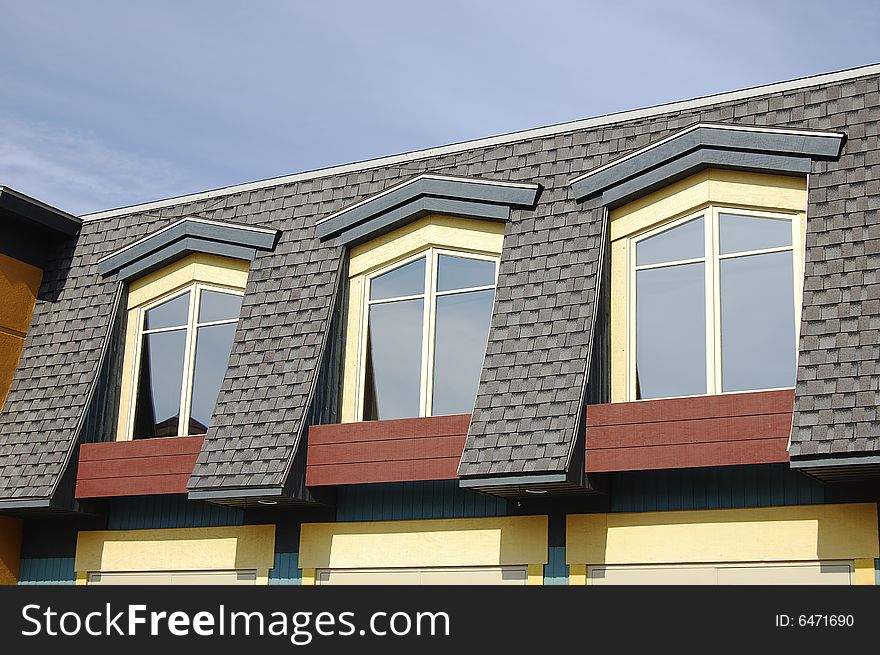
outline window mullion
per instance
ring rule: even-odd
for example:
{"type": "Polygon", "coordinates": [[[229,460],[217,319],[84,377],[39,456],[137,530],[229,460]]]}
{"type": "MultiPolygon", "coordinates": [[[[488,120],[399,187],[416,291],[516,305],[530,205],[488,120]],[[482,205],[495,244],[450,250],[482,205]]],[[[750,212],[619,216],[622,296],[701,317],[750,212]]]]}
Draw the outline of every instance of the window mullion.
{"type": "Polygon", "coordinates": [[[799,328],[801,320],[804,276],[805,268],[805,240],[802,236],[801,216],[796,216],[791,220],[792,228],[792,253],[794,304],[794,350],[796,371],[799,358],[799,328]]]}
{"type": "Polygon", "coordinates": [[[365,412],[364,403],[368,351],[368,339],[370,304],[369,296],[372,277],[365,276],[362,284],[360,301],[361,313],[358,340],[358,359],[357,382],[355,402],[356,419],[363,421],[365,412]]]}
{"type": "Polygon", "coordinates": [[[633,254],[635,250],[635,241],[631,240],[625,243],[626,269],[626,281],[628,297],[626,328],[627,378],[626,382],[627,386],[628,400],[637,400],[637,387],[636,382],[637,378],[636,363],[637,359],[636,346],[636,292],[637,288],[635,271],[633,265],[635,261],[633,254]]]}
{"type": "Polygon", "coordinates": [[[423,332],[421,394],[421,416],[431,416],[432,404],[434,337],[434,329],[436,306],[436,294],[435,290],[436,270],[439,258],[437,250],[433,248],[429,251],[426,269],[423,332]]]}
{"type": "Polygon", "coordinates": [[[128,440],[134,440],[134,423],[137,401],[137,397],[140,381],[140,373],[144,334],[144,326],[146,319],[146,310],[142,307],[137,310],[137,324],[138,328],[134,353],[134,365],[132,368],[127,423],[125,435],[128,440]]]}
{"type": "Polygon", "coordinates": [[[713,205],[707,212],[709,219],[707,226],[706,260],[707,264],[707,295],[706,299],[707,315],[707,394],[716,394],[721,392],[721,371],[723,364],[721,360],[721,338],[720,281],[720,261],[719,256],[720,248],[719,223],[718,210],[713,205]]]}
{"type": "Polygon", "coordinates": [[[183,385],[180,404],[180,417],[178,429],[178,436],[186,436],[188,432],[193,383],[196,333],[196,321],[201,289],[200,285],[194,285],[191,297],[191,303],[189,309],[184,355],[183,385]]]}

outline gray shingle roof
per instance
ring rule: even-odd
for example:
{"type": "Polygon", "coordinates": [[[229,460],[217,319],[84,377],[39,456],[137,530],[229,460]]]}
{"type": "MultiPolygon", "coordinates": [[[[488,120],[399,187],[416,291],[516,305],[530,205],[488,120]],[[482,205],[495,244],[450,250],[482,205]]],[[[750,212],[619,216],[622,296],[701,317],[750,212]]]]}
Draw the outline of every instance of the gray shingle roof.
{"type": "MultiPolygon", "coordinates": [[[[879,450],[880,425],[875,408],[880,400],[880,297],[876,271],[880,258],[878,215],[880,204],[880,98],[877,75],[825,87],[772,95],[569,135],[543,167],[554,172],[570,169],[569,179],[643,147],[696,122],[727,122],[746,125],[769,125],[845,132],[849,137],[839,161],[814,162],[810,185],[805,296],[791,455],[838,450],[879,450]]],[[[492,331],[473,422],[459,472],[465,476],[567,470],[586,363],[593,280],[580,277],[594,271],[598,217],[587,205],[577,208],[560,192],[562,174],[538,179],[546,187],[532,221],[511,224],[516,229],[507,237],[492,331]],[[571,267],[545,254],[549,251],[574,259],[571,267]],[[541,282],[542,278],[561,282],[557,290],[541,282]],[[563,217],[575,215],[571,226],[563,217]]]]}
{"type": "Polygon", "coordinates": [[[840,162],[816,162],[811,178],[804,316],[792,451],[794,455],[827,450],[872,450],[880,431],[876,415],[880,377],[880,298],[876,277],[880,239],[877,209],[880,202],[880,76],[866,77],[636,118],[628,121],[448,152],[396,164],[307,179],[86,222],[74,248],[47,269],[20,366],[0,421],[0,498],[47,497],[52,493],[74,442],[107,332],[116,285],[97,274],[97,259],[186,215],[275,228],[283,232],[273,253],[260,253],[253,261],[227,377],[219,396],[215,417],[189,486],[197,491],[282,485],[302,432],[336,287],[342,247],[315,239],[314,222],[422,172],[538,183],[544,188],[535,210],[512,209],[507,229],[486,359],[460,472],[465,476],[564,471],[570,460],[585,385],[603,218],[596,209],[574,202],[567,184],[574,177],[699,121],[846,131],[848,139],[840,162]]]}
{"type": "Polygon", "coordinates": [[[876,76],[836,88],[820,89],[804,94],[804,120],[832,125],[846,132],[849,138],[839,161],[817,164],[810,177],[809,206],[801,339],[791,451],[791,457],[880,451],[880,422],[877,408],[880,403],[880,230],[880,95],[876,76]]]}

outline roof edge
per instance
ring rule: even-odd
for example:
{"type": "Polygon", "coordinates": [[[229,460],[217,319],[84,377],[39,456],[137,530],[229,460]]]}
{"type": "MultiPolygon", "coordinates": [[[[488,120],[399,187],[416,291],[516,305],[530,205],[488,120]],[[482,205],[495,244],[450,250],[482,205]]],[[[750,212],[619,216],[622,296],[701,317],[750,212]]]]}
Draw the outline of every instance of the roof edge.
{"type": "Polygon", "coordinates": [[[6,211],[27,222],[37,227],[65,237],[71,237],[78,233],[82,223],[81,219],[59,209],[6,186],[0,185],[0,210],[6,211]]]}
{"type": "Polygon", "coordinates": [[[85,222],[153,210],[171,206],[308,180],[375,168],[478,148],[504,144],[527,139],[544,137],[677,111],[681,111],[715,104],[843,81],[880,73],[880,62],[863,66],[809,76],[689,99],[618,112],[541,127],[534,128],[382,157],[230,186],[112,209],[85,214],[80,217],[85,222]]]}
{"type": "Polygon", "coordinates": [[[209,501],[214,500],[246,499],[251,498],[277,498],[283,496],[283,487],[274,485],[249,488],[243,487],[231,487],[200,489],[189,489],[187,495],[188,499],[209,501]]]}
{"type": "Polygon", "coordinates": [[[52,504],[51,498],[45,497],[20,497],[16,498],[0,498],[0,511],[15,510],[20,510],[43,509],[50,508],[52,504]]]}

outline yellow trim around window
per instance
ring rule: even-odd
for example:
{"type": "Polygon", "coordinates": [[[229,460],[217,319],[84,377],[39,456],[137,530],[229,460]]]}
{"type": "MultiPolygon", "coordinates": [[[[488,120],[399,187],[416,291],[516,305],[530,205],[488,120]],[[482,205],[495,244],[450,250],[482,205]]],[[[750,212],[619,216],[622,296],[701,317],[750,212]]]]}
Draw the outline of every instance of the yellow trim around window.
{"type": "Polygon", "coordinates": [[[504,223],[439,215],[430,215],[352,249],[349,259],[349,291],[342,401],[342,422],[356,422],[362,419],[362,401],[359,397],[360,380],[362,376],[361,350],[364,319],[364,291],[367,280],[371,273],[432,248],[438,248],[469,254],[498,257],[501,253],[504,235],[504,223]]]}
{"type": "MultiPolygon", "coordinates": [[[[696,174],[611,211],[610,216],[611,262],[611,293],[610,322],[611,356],[611,402],[622,402],[633,400],[629,378],[631,362],[630,343],[632,330],[628,318],[631,313],[630,272],[630,248],[634,237],[708,208],[721,208],[783,215],[793,220],[793,227],[800,238],[793,240],[793,254],[796,270],[802,271],[806,220],[807,186],[805,177],[710,169],[696,174]]],[[[795,317],[800,321],[802,275],[795,274],[795,317]]],[[[713,309],[715,317],[720,315],[717,306],[713,309]]]]}
{"type": "Polygon", "coordinates": [[[586,584],[587,566],[595,565],[732,563],[854,560],[856,584],[874,584],[874,559],[879,557],[877,508],[874,503],[855,504],[813,505],[694,511],[568,515],[566,534],[566,559],[570,567],[570,584],[586,584]]]}
{"type": "Polygon", "coordinates": [[[299,566],[303,569],[302,584],[314,584],[315,569],[414,568],[481,566],[528,566],[528,584],[543,584],[543,566],[548,560],[548,516],[516,516],[467,519],[324,523],[307,523],[302,525],[300,537],[299,566]]]}
{"type": "Polygon", "coordinates": [[[137,357],[140,333],[142,311],[145,306],[199,283],[243,293],[246,286],[249,269],[249,262],[241,260],[200,253],[195,253],[132,282],[129,286],[126,307],[127,311],[120,392],[120,403],[117,423],[116,440],[131,440],[134,405],[134,395],[136,391],[137,357]]]}
{"type": "Polygon", "coordinates": [[[78,533],[75,563],[78,584],[86,584],[90,573],[129,572],[162,572],[256,570],[257,584],[268,584],[269,570],[274,567],[275,525],[250,525],[221,527],[103,531],[83,531],[78,533]]]}

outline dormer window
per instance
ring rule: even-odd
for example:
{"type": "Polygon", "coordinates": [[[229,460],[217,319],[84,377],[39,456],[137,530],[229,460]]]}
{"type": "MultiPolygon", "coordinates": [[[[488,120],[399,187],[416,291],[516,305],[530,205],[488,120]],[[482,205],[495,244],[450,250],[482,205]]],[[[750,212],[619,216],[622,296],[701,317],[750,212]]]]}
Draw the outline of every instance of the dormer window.
{"type": "Polygon", "coordinates": [[[464,413],[472,411],[488,336],[497,271],[497,257],[458,251],[431,248],[368,275],[365,288],[366,322],[363,328],[363,420],[369,420],[464,413]]]}
{"type": "Polygon", "coordinates": [[[472,413],[487,343],[504,229],[502,223],[437,215],[430,215],[352,249],[349,258],[349,303],[343,395],[343,422],[472,413]]]}
{"type": "Polygon", "coordinates": [[[630,397],[643,399],[794,387],[797,328],[795,317],[795,258],[793,252],[799,229],[796,215],[711,206],[633,237],[631,246],[630,303],[631,354],[630,397]]]}
{"type": "Polygon", "coordinates": [[[789,388],[795,386],[805,224],[806,178],[710,168],[610,211],[611,251],[611,393],[613,402],[789,388]]]}
{"type": "Polygon", "coordinates": [[[218,393],[225,374],[242,299],[242,292],[200,284],[196,284],[146,306],[140,312],[140,331],[136,397],[132,433],[134,439],[206,434],[218,393]]]}
{"type": "Polygon", "coordinates": [[[117,439],[121,440],[204,435],[210,425],[220,388],[226,373],[248,273],[248,261],[203,254],[195,254],[131,282],[129,286],[126,337],[117,439]]]}

